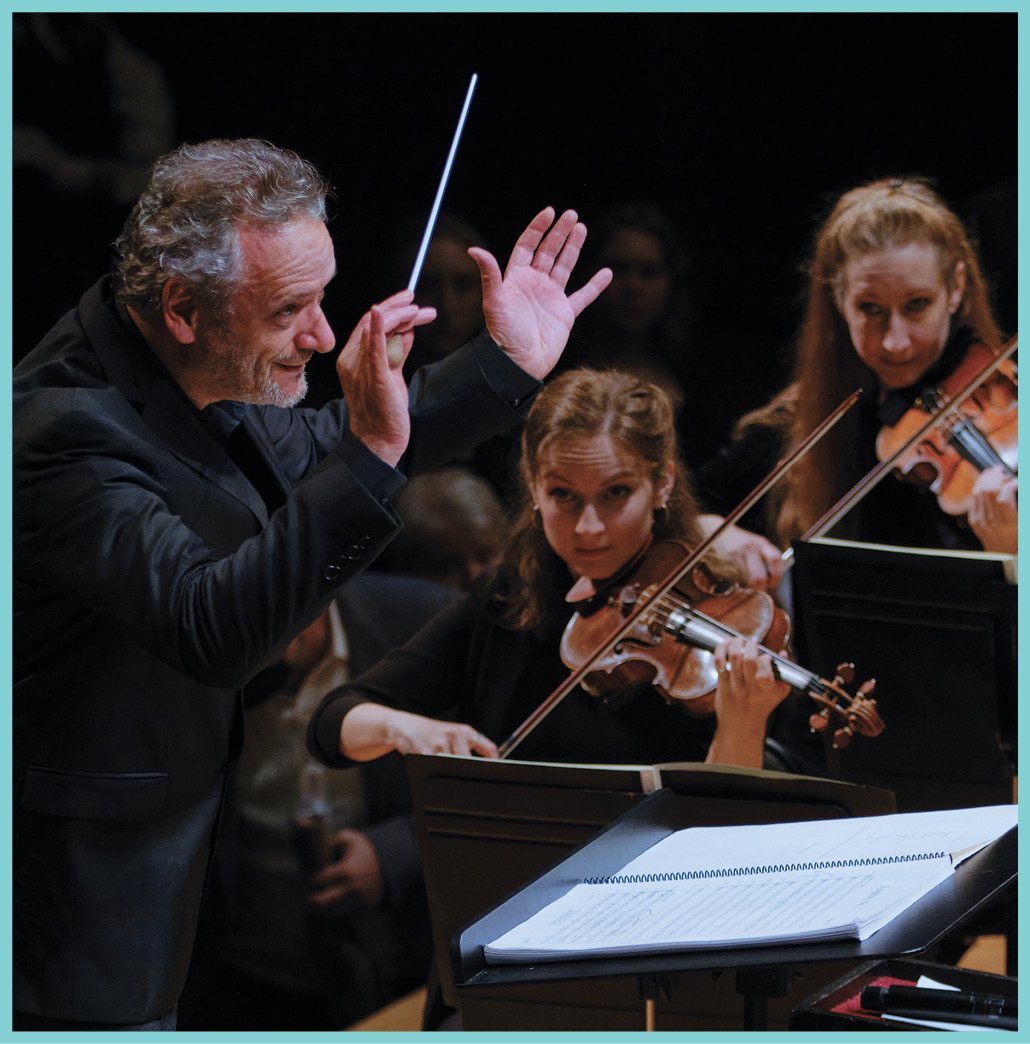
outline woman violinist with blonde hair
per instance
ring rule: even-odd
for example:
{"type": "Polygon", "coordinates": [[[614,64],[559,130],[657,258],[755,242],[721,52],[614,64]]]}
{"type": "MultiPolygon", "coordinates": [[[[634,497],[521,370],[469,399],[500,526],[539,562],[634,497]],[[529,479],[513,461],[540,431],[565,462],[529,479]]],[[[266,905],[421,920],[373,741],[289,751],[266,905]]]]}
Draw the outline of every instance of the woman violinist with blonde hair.
{"type": "MultiPolygon", "coordinates": [[[[785,450],[798,443],[856,388],[863,388],[863,399],[791,471],[767,504],[765,532],[777,546],[737,533],[752,554],[751,581],[762,586],[774,584],[781,573],[780,550],[803,534],[877,465],[876,434],[899,421],[923,390],[949,378],[976,344],[997,355],[1002,343],[977,255],[960,220],[922,179],[878,180],[845,193],[838,201],[816,235],[793,383],[766,407],[741,419],[732,442],[697,473],[701,500],[707,508],[724,515],[765,475],[785,450]]],[[[1017,553],[1017,479],[995,466],[978,476],[964,517],[942,511],[933,495],[888,476],[851,509],[832,531],[832,535],[878,543],[1017,553]]]]}

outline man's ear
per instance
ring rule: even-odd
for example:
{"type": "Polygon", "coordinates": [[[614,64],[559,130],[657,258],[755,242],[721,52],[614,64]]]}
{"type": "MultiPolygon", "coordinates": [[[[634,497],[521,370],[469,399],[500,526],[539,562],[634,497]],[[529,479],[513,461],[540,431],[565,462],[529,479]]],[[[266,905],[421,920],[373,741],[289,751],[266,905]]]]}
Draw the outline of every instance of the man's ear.
{"type": "Polygon", "coordinates": [[[198,302],[192,291],[181,281],[171,277],[162,287],[162,317],[167,328],[176,341],[182,344],[193,343],[197,338],[198,302]]]}

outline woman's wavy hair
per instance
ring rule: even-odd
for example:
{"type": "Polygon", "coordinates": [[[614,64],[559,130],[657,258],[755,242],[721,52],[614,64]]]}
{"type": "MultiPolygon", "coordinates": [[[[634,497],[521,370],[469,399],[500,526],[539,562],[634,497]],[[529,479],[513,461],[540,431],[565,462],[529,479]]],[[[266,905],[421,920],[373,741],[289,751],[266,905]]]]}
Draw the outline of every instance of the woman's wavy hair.
{"type": "Polygon", "coordinates": [[[522,435],[515,518],[500,568],[509,579],[505,610],[505,623],[520,630],[546,630],[564,604],[563,599],[568,587],[568,571],[560,558],[548,545],[529,488],[549,450],[563,442],[605,434],[644,461],[654,482],[661,482],[668,462],[673,462],[676,470],[674,486],[664,511],[655,512],[654,539],[677,538],[692,546],[701,538],[697,523],[698,508],[678,449],[673,405],[667,393],[653,383],[625,371],[579,368],[567,371],[545,385],[530,410],[522,435]]]}
{"type": "MultiPolygon", "coordinates": [[[[849,258],[917,242],[934,246],[945,287],[953,287],[959,262],[965,266],[966,287],[961,303],[952,326],[971,326],[983,342],[997,350],[1002,339],[991,309],[989,293],[972,240],[960,220],[923,177],[878,180],[849,191],[838,200],[816,234],[813,251],[806,272],[808,279],[804,318],[799,338],[793,384],[787,395],[794,399],[789,441],[796,446],[857,387],[875,397],[878,391],[876,377],[857,356],[840,309],[846,290],[844,268],[849,258]]],[[[859,441],[858,411],[852,410],[792,468],[776,511],[776,534],[783,546],[804,533],[862,477],[855,448],[859,441]]],[[[846,517],[840,531],[849,529],[846,517]]]]}
{"type": "Polygon", "coordinates": [[[163,286],[170,277],[180,279],[219,315],[229,315],[231,298],[241,286],[242,268],[238,234],[238,224],[275,227],[305,215],[326,221],[328,185],[313,165],[295,153],[256,139],[215,140],[185,145],[155,161],[147,187],[136,203],[115,245],[118,257],[115,276],[118,300],[145,313],[159,309],[163,286]]]}

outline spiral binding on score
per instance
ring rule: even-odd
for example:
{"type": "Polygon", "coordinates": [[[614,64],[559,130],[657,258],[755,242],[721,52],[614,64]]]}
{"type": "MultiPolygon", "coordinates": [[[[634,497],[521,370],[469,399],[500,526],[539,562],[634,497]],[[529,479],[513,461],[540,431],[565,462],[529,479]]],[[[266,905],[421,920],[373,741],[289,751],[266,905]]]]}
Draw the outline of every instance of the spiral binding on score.
{"type": "Polygon", "coordinates": [[[947,856],[946,852],[936,852],[836,860],[696,870],[624,875],[583,879],[583,884],[656,884],[678,881],[750,876],[785,872],[790,873],[873,866],[939,859],[947,856]]]}

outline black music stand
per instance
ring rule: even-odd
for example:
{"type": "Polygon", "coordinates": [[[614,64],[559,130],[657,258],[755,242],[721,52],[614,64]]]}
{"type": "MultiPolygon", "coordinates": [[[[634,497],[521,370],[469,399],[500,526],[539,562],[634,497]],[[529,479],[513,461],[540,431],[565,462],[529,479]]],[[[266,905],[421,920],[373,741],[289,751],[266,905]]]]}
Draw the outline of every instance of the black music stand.
{"type": "Polygon", "coordinates": [[[820,539],[794,545],[793,612],[798,660],[825,674],[845,660],[856,663],[856,683],[872,675],[878,681],[874,695],[887,728],[876,740],[855,739],[843,752],[828,754],[829,774],[841,779],[887,787],[896,793],[899,812],[1011,803],[1016,762],[1018,588],[1011,580],[1012,556],[967,552],[942,552],[820,539]]]}
{"type": "MultiPolygon", "coordinates": [[[[521,964],[487,965],[482,947],[527,919],[584,878],[610,875],[666,835],[679,828],[674,794],[664,789],[642,801],[552,869],[545,872],[455,934],[452,945],[452,960],[457,992],[461,1001],[484,989],[589,980],[631,978],[640,982],[644,997],[654,993],[653,982],[686,972],[732,968],[753,973],[752,986],[760,988],[762,972],[773,973],[803,962],[854,962],[919,954],[959,926],[1015,879],[1018,852],[1016,827],[958,866],[950,877],[864,941],[747,947],[614,958],[610,957],[521,964]]],[[[752,1004],[745,1029],[766,1029],[762,1004],[752,1004]]]]}
{"type": "MultiPolygon", "coordinates": [[[[880,814],[896,811],[893,795],[882,789],[772,771],[687,763],[653,766],[571,765],[409,754],[407,761],[431,917],[437,970],[446,1004],[459,1006],[451,972],[450,947],[455,931],[573,851],[663,784],[672,791],[678,825],[732,825],[880,814]]],[[[520,990],[482,991],[462,1006],[463,1028],[539,1030],[638,1028],[640,1005],[635,980],[613,983],[601,1006],[592,987],[569,980],[520,990]]],[[[700,1002],[692,1002],[682,1016],[698,1029],[739,1028],[741,992],[734,976],[697,983],[700,1002]]],[[[839,970],[816,966],[800,969],[808,993],[829,981],[839,970]]],[[[791,1006],[780,1003],[773,1014],[786,1028],[791,1006]]],[[[759,994],[751,988],[744,991],[746,1006],[759,994]]],[[[770,997],[786,998],[786,988],[770,997]]]]}

